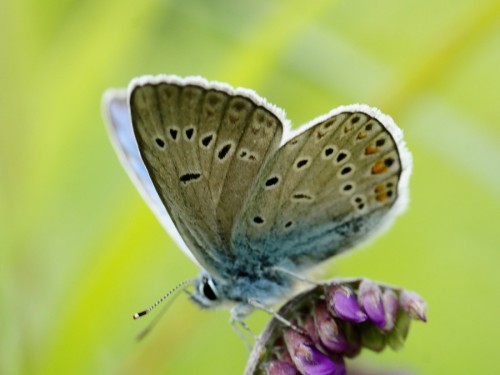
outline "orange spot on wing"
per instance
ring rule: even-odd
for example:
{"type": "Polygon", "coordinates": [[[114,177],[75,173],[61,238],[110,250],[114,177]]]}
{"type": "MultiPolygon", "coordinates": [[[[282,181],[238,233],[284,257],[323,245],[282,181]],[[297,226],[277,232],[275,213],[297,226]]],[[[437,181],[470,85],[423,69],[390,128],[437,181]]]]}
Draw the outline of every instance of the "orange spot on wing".
{"type": "Polygon", "coordinates": [[[370,155],[378,152],[378,148],[371,144],[369,145],[365,148],[365,153],[366,155],[370,155]]]}
{"type": "Polygon", "coordinates": [[[382,202],[386,201],[388,197],[387,196],[385,193],[383,193],[378,195],[377,194],[376,199],[377,201],[382,202]]]}
{"type": "Polygon", "coordinates": [[[376,186],[375,189],[375,193],[382,193],[385,189],[384,185],[382,184],[380,184],[376,186]]]}
{"type": "Polygon", "coordinates": [[[378,174],[386,172],[387,170],[388,169],[383,160],[379,160],[373,165],[371,170],[372,172],[372,174],[378,174]]]}

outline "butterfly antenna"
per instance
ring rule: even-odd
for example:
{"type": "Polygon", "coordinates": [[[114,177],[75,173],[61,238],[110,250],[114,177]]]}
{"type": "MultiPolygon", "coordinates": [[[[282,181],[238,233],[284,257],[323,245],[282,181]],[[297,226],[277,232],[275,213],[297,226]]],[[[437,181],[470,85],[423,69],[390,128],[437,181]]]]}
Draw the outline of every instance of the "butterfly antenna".
{"type": "Polygon", "coordinates": [[[179,294],[178,293],[173,295],[171,299],[167,301],[160,311],[142,331],[138,333],[135,340],[140,341],[150,333],[160,320],[163,316],[164,314],[170,306],[175,300],[179,294]]]}
{"type": "Polygon", "coordinates": [[[189,285],[193,285],[196,281],[196,279],[190,279],[182,282],[175,287],[167,293],[152,305],[146,309],[136,313],[133,316],[134,320],[146,315],[171,295],[176,292],[180,289],[184,289],[189,285]]]}

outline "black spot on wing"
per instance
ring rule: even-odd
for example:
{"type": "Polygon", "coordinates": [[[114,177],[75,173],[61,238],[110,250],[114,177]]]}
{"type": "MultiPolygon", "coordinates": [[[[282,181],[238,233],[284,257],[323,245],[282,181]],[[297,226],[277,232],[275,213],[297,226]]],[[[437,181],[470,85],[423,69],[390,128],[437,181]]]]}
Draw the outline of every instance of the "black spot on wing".
{"type": "Polygon", "coordinates": [[[218,158],[221,160],[222,160],[226,157],[229,152],[231,148],[231,144],[226,144],[219,150],[218,154],[218,158]]]}
{"type": "Polygon", "coordinates": [[[324,152],[325,156],[327,157],[331,155],[332,153],[333,155],[334,149],[331,147],[329,147],[325,149],[324,152]]]}
{"type": "Polygon", "coordinates": [[[259,216],[255,216],[253,219],[254,223],[259,224],[263,224],[264,222],[263,218],[259,216]]]}
{"type": "Polygon", "coordinates": [[[292,199],[298,201],[312,201],[313,199],[313,197],[307,194],[303,193],[296,193],[292,195],[292,199]]]}
{"type": "Polygon", "coordinates": [[[165,144],[164,140],[160,138],[156,138],[155,141],[157,145],[161,148],[164,148],[165,144]]]}
{"type": "Polygon", "coordinates": [[[347,157],[347,154],[344,152],[340,152],[337,156],[336,161],[339,163],[347,157]]]}
{"type": "Polygon", "coordinates": [[[170,135],[173,140],[176,140],[177,138],[178,131],[175,129],[170,129],[169,131],[170,135]]]}
{"type": "Polygon", "coordinates": [[[204,137],[203,137],[201,142],[204,147],[208,148],[213,138],[213,135],[211,134],[204,137]]]}
{"type": "Polygon", "coordinates": [[[189,182],[191,182],[200,178],[202,174],[198,173],[187,173],[185,174],[180,176],[180,181],[186,184],[189,182]]]}
{"type": "Polygon", "coordinates": [[[265,183],[266,186],[269,187],[275,185],[279,182],[279,178],[277,177],[272,177],[268,179],[265,183]]]}
{"type": "Polygon", "coordinates": [[[192,128],[188,128],[185,130],[185,134],[188,140],[190,140],[192,137],[194,133],[194,129],[192,128]]]}

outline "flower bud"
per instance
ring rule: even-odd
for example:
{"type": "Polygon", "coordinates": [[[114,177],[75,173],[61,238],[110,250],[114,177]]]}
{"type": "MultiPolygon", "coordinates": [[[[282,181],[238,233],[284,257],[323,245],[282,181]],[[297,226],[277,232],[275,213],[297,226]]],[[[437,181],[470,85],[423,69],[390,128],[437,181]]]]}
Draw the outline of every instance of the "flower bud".
{"type": "Polygon", "coordinates": [[[426,323],[426,311],[427,307],[426,303],[420,295],[412,291],[408,291],[404,290],[400,296],[400,302],[401,306],[408,315],[413,319],[420,320],[426,323]]]}
{"type": "Polygon", "coordinates": [[[371,281],[367,279],[363,279],[360,284],[358,293],[359,295],[358,299],[360,304],[363,308],[369,319],[376,325],[380,327],[385,326],[386,322],[384,307],[382,299],[382,293],[378,285],[371,281]]]}
{"type": "Polygon", "coordinates": [[[314,319],[314,318],[310,315],[305,318],[303,322],[300,326],[309,336],[312,340],[315,345],[321,345],[321,340],[319,335],[315,324],[314,319]]]}
{"type": "Polygon", "coordinates": [[[352,290],[348,287],[343,285],[334,285],[325,287],[325,294],[327,305],[331,313],[340,318],[341,319],[356,323],[364,322],[368,317],[361,309],[357,301],[356,296],[352,290]]]}
{"type": "Polygon", "coordinates": [[[332,359],[327,356],[316,348],[310,338],[297,332],[292,329],[287,329],[284,333],[285,342],[291,357],[298,370],[303,374],[320,375],[344,375],[346,371],[343,361],[340,357],[332,359]]]}
{"type": "Polygon", "coordinates": [[[390,332],[394,327],[397,319],[399,307],[399,301],[398,297],[392,289],[388,289],[384,291],[382,298],[384,306],[385,316],[386,320],[386,324],[381,329],[386,332],[390,332]]]}
{"type": "Polygon", "coordinates": [[[329,312],[325,304],[323,303],[318,303],[315,308],[314,313],[314,323],[320,339],[324,347],[335,353],[341,353],[345,351],[347,347],[347,342],[339,326],[329,312]]]}

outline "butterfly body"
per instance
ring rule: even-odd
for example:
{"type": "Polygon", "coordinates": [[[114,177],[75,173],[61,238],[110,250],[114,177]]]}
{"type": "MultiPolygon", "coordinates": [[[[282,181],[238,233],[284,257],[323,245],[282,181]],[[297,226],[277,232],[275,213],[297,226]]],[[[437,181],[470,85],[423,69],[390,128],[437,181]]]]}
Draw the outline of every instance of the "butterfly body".
{"type": "Polygon", "coordinates": [[[411,170],[411,156],[404,145],[401,132],[389,117],[366,105],[353,105],[336,109],[291,133],[283,111],[270,104],[252,91],[205,80],[199,77],[145,76],[131,82],[128,91],[112,90],[105,95],[104,106],[109,132],[115,147],[127,171],[159,220],[180,246],[202,269],[193,298],[202,307],[211,307],[226,301],[248,306],[252,300],[267,306],[289,295],[297,279],[290,274],[299,274],[339,253],[352,248],[385,226],[406,207],[408,178],[411,170]]]}
{"type": "MultiPolygon", "coordinates": [[[[225,278],[223,280],[214,278],[210,275],[202,274],[199,279],[199,283],[203,283],[206,278],[210,278],[215,286],[217,295],[217,301],[222,303],[226,302],[245,305],[252,301],[258,301],[268,306],[272,305],[281,299],[290,294],[296,281],[291,277],[283,274],[275,269],[270,268],[266,269],[258,269],[254,267],[236,267],[234,273],[230,273],[224,274],[225,278]]],[[[203,307],[210,307],[214,306],[213,300],[207,304],[205,300],[206,292],[200,288],[202,296],[197,298],[192,298],[203,307]]]]}

